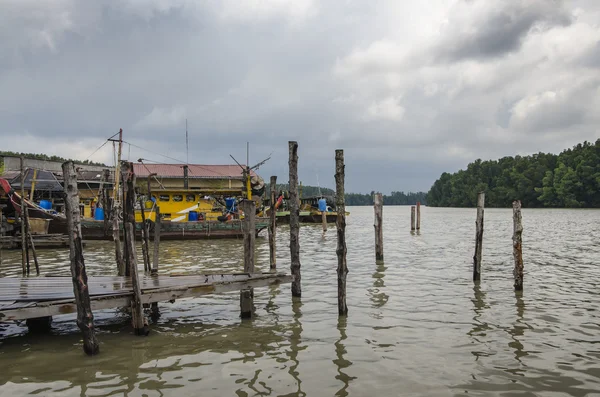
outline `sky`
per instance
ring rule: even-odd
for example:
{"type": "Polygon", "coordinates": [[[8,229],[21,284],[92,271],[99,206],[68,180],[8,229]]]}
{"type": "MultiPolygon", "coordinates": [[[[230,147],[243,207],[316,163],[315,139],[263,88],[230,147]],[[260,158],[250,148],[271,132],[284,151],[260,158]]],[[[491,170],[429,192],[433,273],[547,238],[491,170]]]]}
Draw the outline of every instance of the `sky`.
{"type": "Polygon", "coordinates": [[[595,141],[600,135],[600,0],[425,0],[421,1],[363,0],[0,0],[0,150],[41,153],[112,163],[114,158],[112,143],[97,149],[122,127],[125,141],[124,154],[127,159],[170,163],[231,164],[230,154],[245,164],[247,141],[250,146],[250,165],[272,156],[257,172],[266,180],[273,174],[284,184],[288,178],[288,140],[299,141],[299,179],[306,185],[334,186],[334,149],[344,149],[346,169],[346,192],[427,191],[442,172],[455,172],[477,158],[490,159],[542,151],[557,153],[584,140],[595,141]],[[188,151],[186,147],[186,118],[188,122],[188,151]]]}

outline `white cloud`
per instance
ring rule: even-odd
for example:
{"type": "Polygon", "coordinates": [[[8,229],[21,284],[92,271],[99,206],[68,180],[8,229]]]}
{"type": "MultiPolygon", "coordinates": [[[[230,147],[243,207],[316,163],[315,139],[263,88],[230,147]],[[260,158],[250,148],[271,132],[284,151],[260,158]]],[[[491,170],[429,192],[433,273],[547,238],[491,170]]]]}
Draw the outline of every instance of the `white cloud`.
{"type": "Polygon", "coordinates": [[[379,120],[396,121],[400,121],[404,115],[405,109],[401,106],[399,102],[399,98],[392,97],[388,97],[380,101],[371,103],[367,109],[365,116],[366,120],[379,120]]]}
{"type": "Polygon", "coordinates": [[[152,129],[169,129],[176,126],[180,126],[185,123],[186,111],[182,106],[176,106],[171,108],[166,108],[154,107],[151,112],[145,115],[144,117],[134,124],[133,128],[137,130],[152,129]]]}

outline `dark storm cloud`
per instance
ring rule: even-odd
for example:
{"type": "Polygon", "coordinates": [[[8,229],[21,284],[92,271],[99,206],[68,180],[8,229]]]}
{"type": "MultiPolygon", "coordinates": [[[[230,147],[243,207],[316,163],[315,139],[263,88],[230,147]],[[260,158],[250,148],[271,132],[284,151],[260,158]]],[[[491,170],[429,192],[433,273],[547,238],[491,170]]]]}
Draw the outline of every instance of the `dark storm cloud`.
{"type": "Polygon", "coordinates": [[[439,56],[447,60],[454,61],[464,59],[472,59],[500,57],[504,55],[518,50],[526,36],[533,30],[544,30],[556,26],[564,26],[570,24],[572,20],[569,10],[564,7],[562,0],[528,0],[524,1],[512,1],[490,2],[491,6],[483,12],[480,19],[471,24],[464,24],[463,20],[459,18],[450,21],[446,29],[450,36],[440,44],[439,56]]]}

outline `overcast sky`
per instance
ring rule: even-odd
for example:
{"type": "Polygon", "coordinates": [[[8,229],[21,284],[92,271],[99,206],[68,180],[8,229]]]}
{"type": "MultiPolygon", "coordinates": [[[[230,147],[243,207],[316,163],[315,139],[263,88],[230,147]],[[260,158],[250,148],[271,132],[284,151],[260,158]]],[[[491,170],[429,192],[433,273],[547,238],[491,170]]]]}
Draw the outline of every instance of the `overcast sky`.
{"type": "MultiPolygon", "coordinates": [[[[595,141],[600,135],[600,1],[493,0],[326,0],[0,0],[0,150],[35,152],[85,159],[109,137],[123,127],[125,140],[150,152],[125,145],[125,156],[174,163],[157,152],[185,162],[185,119],[189,121],[189,163],[230,164],[230,154],[245,162],[247,140],[250,144],[250,163],[256,163],[273,152],[273,158],[258,171],[266,179],[273,174],[287,182],[288,140],[298,140],[302,183],[333,187],[334,149],[345,148],[347,192],[427,190],[443,171],[455,172],[477,158],[486,159],[541,151],[557,153],[584,140],[595,141]]],[[[112,146],[107,145],[90,158],[97,161],[113,162],[112,146]]]]}

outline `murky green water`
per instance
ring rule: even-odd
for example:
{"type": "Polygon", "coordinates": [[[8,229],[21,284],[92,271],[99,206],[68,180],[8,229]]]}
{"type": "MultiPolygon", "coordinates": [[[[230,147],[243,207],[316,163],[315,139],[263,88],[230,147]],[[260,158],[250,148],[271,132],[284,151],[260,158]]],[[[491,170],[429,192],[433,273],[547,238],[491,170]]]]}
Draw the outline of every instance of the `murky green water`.
{"type": "MultiPolygon", "coordinates": [[[[102,354],[96,357],[84,357],[73,316],[55,317],[52,335],[28,335],[24,326],[0,323],[0,396],[40,395],[57,396],[257,396],[431,396],[462,395],[489,396],[600,396],[600,323],[598,309],[600,302],[600,211],[556,210],[523,210],[524,235],[525,292],[517,295],[512,289],[512,210],[486,210],[482,280],[481,285],[473,285],[471,278],[474,243],[475,210],[423,208],[422,234],[409,234],[409,207],[385,207],[384,212],[385,264],[375,264],[372,208],[352,208],[348,223],[348,319],[337,319],[335,229],[331,227],[324,238],[319,225],[301,227],[303,298],[293,302],[288,285],[255,290],[256,319],[240,321],[238,293],[160,304],[162,316],[148,337],[133,337],[127,317],[115,311],[96,312],[102,354]]],[[[188,242],[164,242],[160,272],[237,272],[242,268],[242,245],[240,240],[188,242]]],[[[115,274],[111,243],[91,243],[84,250],[89,275],[115,274]]],[[[69,275],[68,250],[40,252],[42,273],[69,275]]],[[[0,276],[17,276],[20,270],[20,253],[4,251],[0,276]]],[[[279,268],[289,269],[288,228],[280,227],[278,238],[279,268]]],[[[268,270],[268,245],[265,233],[258,241],[257,268],[268,270]]]]}

